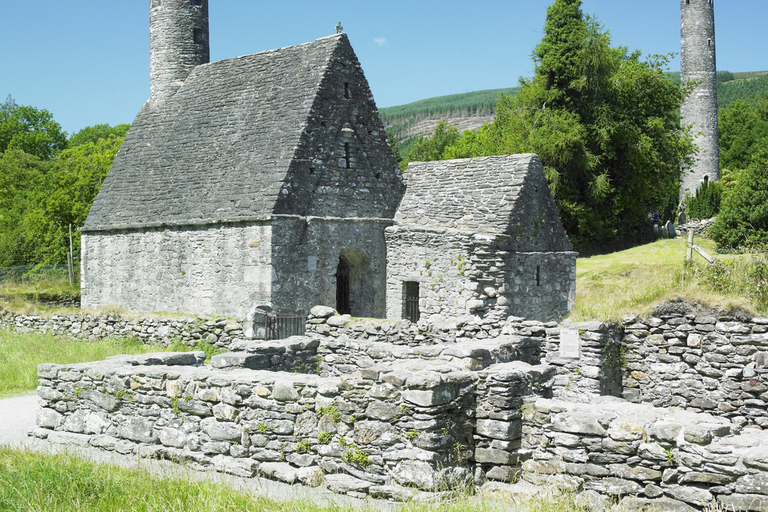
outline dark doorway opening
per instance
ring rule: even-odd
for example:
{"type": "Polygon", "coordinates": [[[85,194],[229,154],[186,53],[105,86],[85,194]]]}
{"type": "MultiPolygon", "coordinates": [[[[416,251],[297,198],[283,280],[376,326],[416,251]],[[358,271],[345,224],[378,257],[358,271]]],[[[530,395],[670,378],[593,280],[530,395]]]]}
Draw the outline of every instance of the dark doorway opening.
{"type": "Polygon", "coordinates": [[[341,314],[351,314],[350,301],[350,267],[346,260],[342,256],[339,260],[336,273],[336,310],[341,314]]]}
{"type": "Polygon", "coordinates": [[[404,296],[405,294],[404,305],[403,318],[415,323],[419,320],[420,316],[419,303],[419,282],[404,282],[404,296]]]}

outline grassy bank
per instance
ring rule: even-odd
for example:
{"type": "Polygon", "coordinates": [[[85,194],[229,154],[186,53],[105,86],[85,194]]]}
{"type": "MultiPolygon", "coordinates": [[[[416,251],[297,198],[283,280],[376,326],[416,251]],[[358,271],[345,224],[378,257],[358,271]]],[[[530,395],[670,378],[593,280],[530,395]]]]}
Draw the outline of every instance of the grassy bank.
{"type": "Polygon", "coordinates": [[[659,302],[677,299],[687,300],[725,309],[739,308],[753,313],[764,314],[768,311],[768,270],[764,255],[743,254],[739,255],[717,255],[714,243],[706,239],[697,239],[696,243],[720,262],[715,266],[707,266],[702,258],[695,254],[693,262],[685,265],[686,240],[679,238],[658,240],[657,242],[610,254],[577,259],[576,303],[571,315],[572,320],[620,320],[625,314],[648,315],[659,302]]]}
{"type": "MultiPolygon", "coordinates": [[[[128,469],[106,464],[98,464],[65,454],[51,455],[0,447],[0,510],[7,511],[43,510],[49,512],[77,510],[81,512],[130,511],[206,512],[223,511],[296,512],[344,512],[356,510],[377,510],[373,507],[321,506],[308,500],[294,501],[277,501],[240,492],[229,486],[186,478],[162,478],[145,469],[128,469]]],[[[587,510],[576,505],[572,497],[567,495],[545,499],[534,498],[524,501],[505,499],[497,494],[498,501],[484,501],[472,496],[461,496],[449,502],[437,503],[408,503],[398,509],[404,512],[486,512],[499,511],[564,512],[587,510]]]]}
{"type": "Polygon", "coordinates": [[[156,352],[164,349],[153,346],[149,346],[132,339],[116,338],[98,342],[81,341],[45,334],[20,333],[8,330],[0,330],[0,397],[32,391],[37,387],[36,369],[38,364],[45,362],[64,364],[100,360],[116,354],[134,354],[156,352]]]}

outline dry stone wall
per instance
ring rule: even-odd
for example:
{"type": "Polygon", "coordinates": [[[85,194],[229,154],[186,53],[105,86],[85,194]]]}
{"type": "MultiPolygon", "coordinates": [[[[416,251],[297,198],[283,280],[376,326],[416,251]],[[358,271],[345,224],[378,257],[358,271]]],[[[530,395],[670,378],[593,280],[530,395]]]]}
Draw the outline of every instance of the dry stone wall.
{"type": "Polygon", "coordinates": [[[77,339],[96,340],[114,337],[124,337],[135,338],[149,345],[166,345],[176,340],[192,347],[202,340],[220,348],[225,348],[235,341],[244,341],[242,325],[225,317],[212,318],[208,317],[142,318],[125,318],[118,315],[96,315],[86,314],[41,316],[14,313],[0,308],[0,326],[23,332],[50,333],[77,339]]]}
{"type": "Polygon", "coordinates": [[[700,510],[717,504],[730,510],[763,510],[768,507],[768,437],[748,412],[757,408],[761,393],[740,388],[741,414],[729,415],[718,406],[705,412],[691,400],[656,406],[608,396],[624,394],[636,400],[658,396],[685,396],[662,390],[689,387],[700,400],[732,384],[735,368],[761,379],[759,347],[768,322],[743,315],[713,315],[674,303],[663,306],[649,320],[627,319],[626,335],[620,326],[601,323],[545,323],[510,317],[502,322],[466,316],[452,325],[349,318],[326,307],[314,307],[307,323],[307,335],[274,342],[240,340],[230,343],[231,352],[214,356],[209,366],[200,366],[202,354],[172,353],[116,357],[101,363],[39,366],[41,405],[35,436],[147,456],[173,457],[194,465],[246,476],[260,475],[279,480],[324,486],[337,492],[408,500],[418,493],[444,489],[503,485],[519,480],[571,489],[593,509],[618,500],[631,509],[700,510]],[[733,347],[731,362],[720,361],[715,343],[725,337],[733,347]],[[701,360],[680,373],[686,354],[702,349],[701,360]],[[703,348],[687,346],[700,337],[703,348]],[[644,367],[647,381],[637,380],[644,367]]]}
{"type": "Polygon", "coordinates": [[[727,313],[701,308],[680,302],[667,304],[658,308],[653,316],[645,319],[625,318],[626,371],[624,377],[624,397],[631,401],[649,403],[661,407],[681,407],[689,410],[706,412],[727,418],[737,426],[751,425],[768,426],[768,412],[766,405],[768,394],[768,318],[738,313],[727,313]]]}
{"type": "Polygon", "coordinates": [[[532,456],[522,464],[523,478],[533,483],[551,485],[581,493],[581,498],[597,510],[618,499],[630,510],[672,510],[691,511],[719,505],[726,510],[765,510],[768,505],[768,465],[768,431],[746,429],[742,435],[732,435],[732,425],[728,420],[710,415],[630,403],[614,398],[602,397],[587,404],[541,399],[525,406],[522,448],[532,456]]]}

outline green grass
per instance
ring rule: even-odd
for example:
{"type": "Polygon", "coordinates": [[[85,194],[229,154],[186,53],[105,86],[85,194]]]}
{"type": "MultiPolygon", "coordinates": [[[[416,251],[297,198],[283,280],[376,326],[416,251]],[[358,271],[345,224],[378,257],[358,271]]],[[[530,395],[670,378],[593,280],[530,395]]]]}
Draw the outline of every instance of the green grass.
{"type": "Polygon", "coordinates": [[[337,507],[318,507],[309,502],[279,502],[238,492],[225,485],[179,478],[169,479],[160,478],[145,470],[121,468],[113,465],[92,463],[67,455],[46,455],[25,451],[0,448],[0,510],[7,511],[43,510],[47,512],[66,511],[92,512],[101,511],[177,511],[181,512],[232,511],[273,511],[291,512],[333,510],[338,512],[354,509],[337,507]]]}
{"type": "MultiPolygon", "coordinates": [[[[80,298],[79,274],[71,285],[66,272],[58,269],[55,271],[47,272],[41,271],[33,272],[22,278],[4,279],[0,280],[0,306],[19,313],[34,314],[44,314],[55,309],[57,313],[64,313],[63,309],[45,305],[46,301],[80,298]]],[[[71,312],[75,312],[77,308],[66,308],[71,312]]]]}
{"type": "MultiPolygon", "coordinates": [[[[344,512],[356,510],[377,510],[372,507],[351,507],[338,505],[320,506],[308,500],[278,501],[237,491],[230,486],[187,478],[170,478],[158,476],[146,469],[124,468],[108,464],[98,464],[66,454],[42,454],[26,450],[15,450],[0,446],[0,510],[11,512],[37,510],[52,512],[76,510],[80,512],[132,511],[202,512],[227,511],[290,512],[344,512]]],[[[408,503],[398,509],[404,512],[483,512],[502,511],[562,512],[587,510],[576,505],[572,496],[566,494],[557,497],[535,498],[523,501],[494,496],[492,501],[484,501],[468,495],[460,496],[451,501],[431,503],[408,503]]]]}
{"type": "Polygon", "coordinates": [[[116,338],[98,342],[82,341],[45,334],[20,333],[10,330],[0,330],[0,396],[7,396],[35,390],[38,384],[36,371],[38,363],[49,363],[66,364],[102,360],[109,356],[120,354],[134,354],[156,352],[165,349],[154,346],[145,345],[134,339],[116,338]]]}
{"type": "Polygon", "coordinates": [[[743,309],[750,312],[765,313],[767,303],[760,293],[761,280],[755,274],[756,263],[753,255],[717,255],[715,244],[707,239],[695,239],[696,243],[710,255],[723,262],[719,268],[707,267],[703,259],[694,252],[694,264],[685,265],[686,239],[661,239],[653,243],[614,253],[577,259],[577,279],[576,302],[570,316],[571,320],[619,320],[626,315],[649,315],[657,304],[668,300],[681,299],[725,309],[743,309]]]}

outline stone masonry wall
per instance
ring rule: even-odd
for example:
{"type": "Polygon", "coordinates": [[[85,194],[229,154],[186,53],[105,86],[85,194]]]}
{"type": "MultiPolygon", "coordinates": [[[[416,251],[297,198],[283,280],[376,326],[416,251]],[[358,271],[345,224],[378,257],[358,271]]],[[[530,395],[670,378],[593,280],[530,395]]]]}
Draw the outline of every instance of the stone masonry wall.
{"type": "Polygon", "coordinates": [[[688,511],[710,509],[717,504],[725,510],[766,510],[768,501],[768,432],[748,428],[740,435],[732,435],[732,425],[728,420],[705,414],[651,407],[646,404],[631,404],[619,399],[602,397],[588,404],[542,399],[525,405],[523,429],[523,449],[531,456],[522,463],[523,479],[536,484],[552,485],[579,493],[580,498],[594,510],[618,501],[629,510],[669,510],[688,511]]]}
{"type": "Polygon", "coordinates": [[[242,325],[225,317],[209,318],[204,317],[148,318],[125,318],[115,314],[92,315],[88,314],[66,315],[53,315],[47,318],[37,315],[17,314],[0,308],[0,326],[24,332],[50,333],[76,339],[97,340],[113,337],[132,337],[151,345],[167,345],[176,339],[189,346],[194,346],[200,341],[205,341],[220,348],[227,348],[235,341],[243,341],[242,325]]]}
{"type": "Polygon", "coordinates": [[[766,405],[768,392],[768,317],[755,317],[742,313],[726,313],[699,307],[680,302],[667,304],[657,308],[653,316],[643,319],[625,318],[626,371],[624,377],[624,397],[635,402],[647,402],[659,407],[680,407],[694,411],[702,411],[728,418],[735,426],[750,425],[768,426],[768,412],[766,405]]]}
{"type": "Polygon", "coordinates": [[[254,304],[270,304],[272,287],[271,248],[271,227],[266,224],[179,228],[154,229],[144,232],[129,231],[82,234],[81,304],[85,309],[117,305],[136,312],[172,312],[225,315],[236,317],[245,315],[254,304]]]}
{"type": "MultiPolygon", "coordinates": [[[[601,323],[544,323],[511,317],[502,322],[468,316],[451,325],[363,319],[337,315],[330,307],[315,307],[307,323],[307,335],[271,342],[238,340],[230,344],[231,353],[214,356],[210,366],[199,366],[202,354],[170,353],[118,357],[102,362],[73,365],[40,365],[42,406],[35,435],[55,441],[82,444],[139,455],[173,457],[198,466],[246,476],[258,474],[290,483],[298,481],[357,496],[369,495],[404,500],[418,493],[465,486],[502,485],[519,479],[571,489],[592,508],[617,500],[634,509],[651,506],[667,510],[699,510],[717,503],[729,509],[762,510],[768,507],[768,438],[756,424],[698,411],[691,403],[678,403],[689,411],[636,403],[605,395],[621,393],[622,364],[632,374],[636,363],[659,369],[663,349],[634,358],[631,339],[638,336],[640,320],[628,324],[625,345],[621,328],[601,323]]],[[[721,316],[711,323],[705,311],[692,312],[673,302],[656,311],[661,336],[671,349],[684,331],[694,343],[703,330],[714,341],[730,331],[732,342],[760,343],[762,332],[741,333],[749,322],[761,332],[762,319],[721,316]]],[[[677,386],[673,365],[636,387],[624,387],[624,394],[660,392],[665,385],[677,386]]],[[[703,354],[719,354],[709,346],[703,354]]],[[[689,371],[678,378],[691,379],[689,371]]]]}
{"type": "Polygon", "coordinates": [[[427,230],[392,227],[384,231],[387,242],[387,317],[392,318],[404,318],[404,282],[419,282],[419,306],[421,317],[431,322],[438,322],[440,317],[448,318],[475,314],[494,319],[503,319],[511,315],[544,321],[552,320],[566,314],[573,302],[575,290],[575,252],[512,252],[506,248],[511,243],[508,235],[467,234],[452,230],[427,230]]]}

